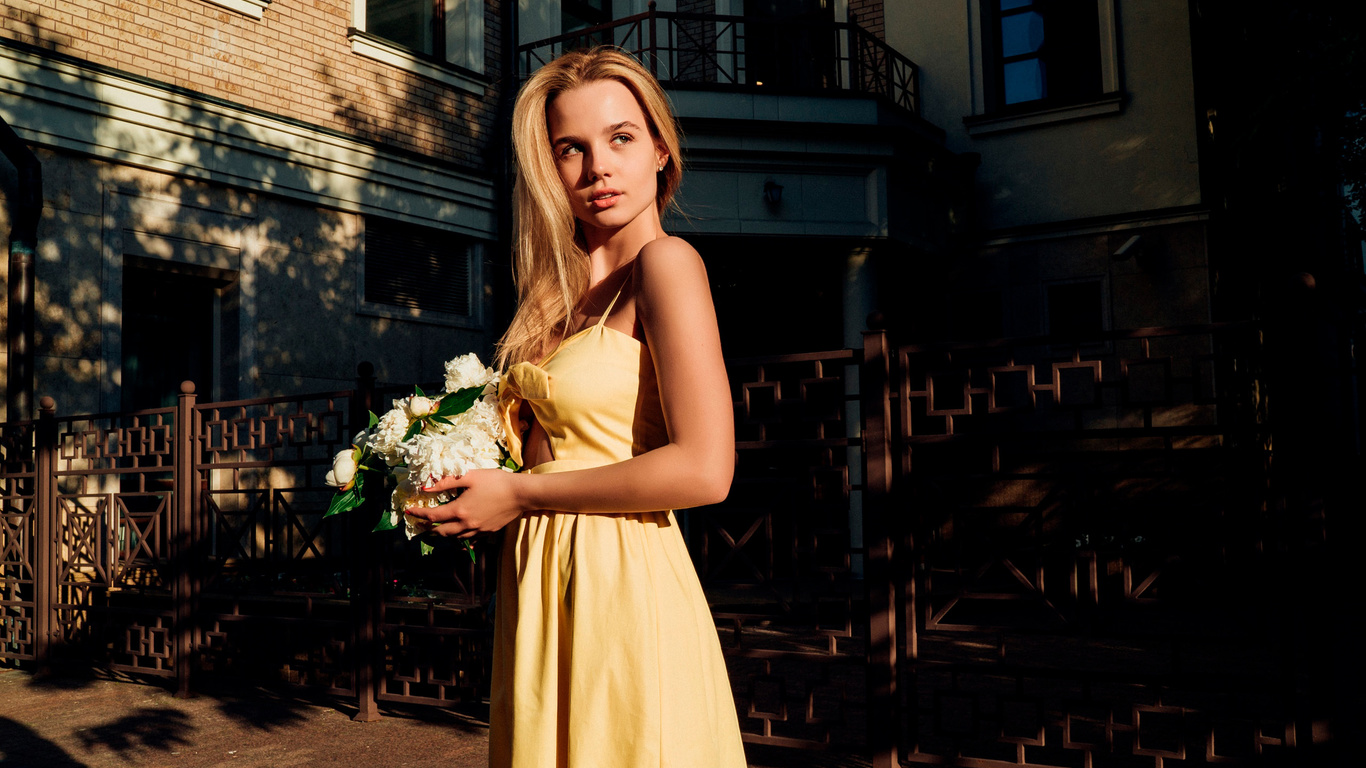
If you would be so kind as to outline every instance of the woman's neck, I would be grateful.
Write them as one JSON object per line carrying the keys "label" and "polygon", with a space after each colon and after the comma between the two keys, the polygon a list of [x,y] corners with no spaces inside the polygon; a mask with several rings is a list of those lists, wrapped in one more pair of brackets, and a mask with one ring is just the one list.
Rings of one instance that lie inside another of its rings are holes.
{"label": "woman's neck", "polygon": [[657,211],[651,208],[648,213],[640,216],[625,226],[612,230],[598,230],[586,228],[584,232],[590,266],[590,286],[597,285],[635,258],[646,243],[665,236]]}

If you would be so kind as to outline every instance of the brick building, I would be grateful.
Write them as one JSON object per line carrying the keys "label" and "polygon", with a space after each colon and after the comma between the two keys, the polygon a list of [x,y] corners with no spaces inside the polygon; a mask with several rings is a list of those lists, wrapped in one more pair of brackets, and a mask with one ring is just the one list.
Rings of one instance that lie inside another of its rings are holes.
{"label": "brick building", "polygon": [[[357,0],[4,0],[0,9],[0,115],[35,152],[42,171],[43,210],[35,249],[33,366],[37,393],[56,395],[64,413],[162,405],[185,377],[197,381],[201,395],[221,399],[343,387],[361,359],[375,362],[380,380],[407,381],[432,376],[435,364],[461,350],[487,353],[492,335],[487,246],[498,238],[497,193],[503,138],[495,127],[505,89],[500,0],[450,0],[442,6]],[[6,168],[3,195],[12,198],[20,181]]]}

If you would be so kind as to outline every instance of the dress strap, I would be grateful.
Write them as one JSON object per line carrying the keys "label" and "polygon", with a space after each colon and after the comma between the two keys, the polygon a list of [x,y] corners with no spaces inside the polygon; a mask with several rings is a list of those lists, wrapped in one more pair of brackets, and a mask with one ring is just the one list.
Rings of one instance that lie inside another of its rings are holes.
{"label": "dress strap", "polygon": [[617,300],[621,295],[624,290],[625,284],[624,282],[607,306],[600,318],[595,325],[595,327],[602,327],[610,314]]}

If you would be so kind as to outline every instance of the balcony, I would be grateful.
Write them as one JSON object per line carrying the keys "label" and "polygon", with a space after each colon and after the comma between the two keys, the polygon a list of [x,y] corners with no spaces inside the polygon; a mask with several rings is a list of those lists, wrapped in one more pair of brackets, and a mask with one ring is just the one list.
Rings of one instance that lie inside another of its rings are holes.
{"label": "balcony", "polygon": [[666,88],[733,91],[739,93],[831,96],[845,94],[882,99],[913,116],[919,117],[918,66],[852,20],[848,22],[768,19],[714,14],[657,11],[652,1],[647,12],[523,45],[516,50],[522,78],[566,51],[606,44],[616,45],[636,55]]}

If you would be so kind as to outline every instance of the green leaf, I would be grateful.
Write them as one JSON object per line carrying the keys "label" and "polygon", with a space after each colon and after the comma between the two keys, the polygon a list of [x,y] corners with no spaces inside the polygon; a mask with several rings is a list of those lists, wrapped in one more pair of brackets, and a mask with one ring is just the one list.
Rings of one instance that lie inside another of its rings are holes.
{"label": "green leaf", "polygon": [[405,442],[409,440],[422,430],[424,422],[423,419],[416,419],[409,427],[402,440]]}
{"label": "green leaf", "polygon": [[419,541],[420,553],[423,556],[430,555],[435,549],[434,545],[429,544],[425,541]]}
{"label": "green leaf", "polygon": [[367,429],[372,428],[378,425],[379,421],[379,417],[373,412],[368,412],[369,416]]}
{"label": "green leaf", "polygon": [[348,512],[360,506],[363,502],[363,500],[355,487],[345,491],[340,491],[334,494],[328,508],[323,517],[324,519],[340,513]]}
{"label": "green leaf", "polygon": [[516,472],[520,470],[520,466],[512,459],[509,457],[503,462],[503,466],[511,471]]}
{"label": "green leaf", "polygon": [[425,393],[420,386],[414,385],[415,393],[416,396],[426,396]]}
{"label": "green leaf", "polygon": [[382,511],[380,519],[371,532],[377,532],[391,530],[399,527],[399,523],[392,521],[389,510],[387,508]]}
{"label": "green leaf", "polygon": [[476,554],[472,542],[468,539],[464,539],[462,542],[464,548],[473,563],[477,563]]}
{"label": "green leaf", "polygon": [[449,419],[443,416],[434,415],[428,418],[431,421],[443,424],[454,426],[453,422]]}
{"label": "green leaf", "polygon": [[484,387],[476,386],[461,389],[442,397],[434,415],[449,417],[461,414],[468,410],[481,395]]}

